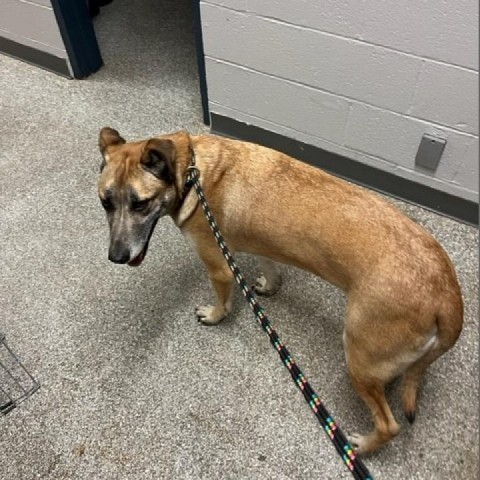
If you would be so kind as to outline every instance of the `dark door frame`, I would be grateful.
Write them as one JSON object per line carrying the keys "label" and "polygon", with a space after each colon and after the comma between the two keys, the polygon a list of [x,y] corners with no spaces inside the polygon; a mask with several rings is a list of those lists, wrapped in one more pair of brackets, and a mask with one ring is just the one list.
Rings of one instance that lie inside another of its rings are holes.
{"label": "dark door frame", "polygon": [[92,21],[89,14],[86,0],[51,0],[52,5],[62,37],[64,42],[71,66],[74,78],[84,78],[97,71],[103,64],[99,48]]}
{"label": "dark door frame", "polygon": [[[103,64],[101,55],[92,20],[89,13],[86,0],[51,0],[53,8],[70,62],[74,78],[84,78],[97,71]],[[199,76],[199,83],[203,112],[203,120],[206,125],[210,125],[210,115],[208,103],[208,97],[201,21],[200,0],[192,0],[194,17],[194,31],[197,55],[197,64]]]}
{"label": "dark door frame", "polygon": [[194,30],[197,53],[197,60],[199,79],[199,83],[203,113],[203,120],[205,125],[210,125],[210,114],[208,100],[208,92],[206,74],[205,59],[202,28],[201,17],[200,0],[193,0],[194,26]]}

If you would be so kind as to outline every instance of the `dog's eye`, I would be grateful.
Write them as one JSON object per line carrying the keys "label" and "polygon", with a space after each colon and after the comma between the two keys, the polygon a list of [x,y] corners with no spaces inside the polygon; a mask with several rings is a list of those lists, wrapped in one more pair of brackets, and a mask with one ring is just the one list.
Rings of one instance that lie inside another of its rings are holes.
{"label": "dog's eye", "polygon": [[150,199],[143,199],[145,200],[141,200],[133,201],[131,205],[132,210],[137,211],[143,211],[149,205],[150,201]]}
{"label": "dog's eye", "polygon": [[109,198],[100,198],[103,207],[106,211],[110,211],[114,209],[114,207],[111,199]]}

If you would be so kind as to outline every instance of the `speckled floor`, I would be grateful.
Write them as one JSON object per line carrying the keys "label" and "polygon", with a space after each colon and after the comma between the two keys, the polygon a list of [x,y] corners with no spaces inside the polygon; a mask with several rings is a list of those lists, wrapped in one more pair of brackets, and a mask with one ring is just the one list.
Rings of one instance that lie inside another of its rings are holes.
{"label": "speckled floor", "polygon": [[[133,8],[128,0],[116,0],[95,20],[106,67],[85,82],[65,79],[0,55],[0,330],[42,384],[40,391],[0,422],[0,479],[42,479],[349,479],[349,475],[238,294],[233,315],[217,328],[202,328],[193,317],[194,307],[211,299],[204,268],[169,219],[159,223],[145,264],[137,270],[116,266],[107,262],[107,226],[95,192],[100,159],[96,144],[99,127],[111,124],[129,139],[185,127],[195,133],[207,130],[202,124],[189,1],[142,2],[144,8]],[[396,204],[432,232],[452,256],[462,285],[466,308],[464,332],[454,349],[432,366],[424,381],[416,424],[411,428],[401,415],[397,383],[389,391],[392,407],[403,430],[387,448],[365,460],[377,479],[474,479],[478,469],[478,230],[395,200]],[[345,431],[365,431],[371,426],[369,413],[354,393],[346,375],[341,339],[344,297],[339,291],[307,273],[284,267],[285,282],[282,294],[263,301],[281,336]],[[255,262],[246,256],[239,260],[250,280],[258,273]]]}

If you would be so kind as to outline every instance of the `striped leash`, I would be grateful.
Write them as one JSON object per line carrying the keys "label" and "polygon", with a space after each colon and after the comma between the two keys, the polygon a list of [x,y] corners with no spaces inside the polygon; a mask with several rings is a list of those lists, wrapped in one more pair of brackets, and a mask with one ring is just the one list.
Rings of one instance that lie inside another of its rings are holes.
{"label": "striped leash", "polygon": [[215,237],[217,243],[225,258],[227,263],[260,325],[268,335],[272,344],[277,351],[283,363],[290,373],[294,382],[301,392],[343,461],[356,480],[373,480],[372,476],[349,442],[320,399],[309,383],[272,326],[262,307],[258,303],[253,292],[248,286],[231,253],[227,246],[205,197],[203,190],[200,184],[199,172],[195,164],[195,157],[192,149],[192,164],[188,167],[185,188],[194,188],[209,225]]}

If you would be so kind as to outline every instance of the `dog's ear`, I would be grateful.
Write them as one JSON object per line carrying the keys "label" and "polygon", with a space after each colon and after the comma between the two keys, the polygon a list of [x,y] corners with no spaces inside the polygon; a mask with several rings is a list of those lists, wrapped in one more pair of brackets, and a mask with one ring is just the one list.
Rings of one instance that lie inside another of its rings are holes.
{"label": "dog's ear", "polygon": [[160,179],[170,184],[174,182],[174,169],[173,165],[175,159],[176,151],[174,142],[168,139],[150,139],[146,145],[141,159],[141,163],[145,169]]}
{"label": "dog's ear", "polygon": [[102,163],[100,169],[102,171],[106,164],[106,150],[109,146],[116,145],[121,145],[126,143],[125,138],[121,137],[118,131],[109,127],[105,127],[101,129],[99,137],[99,148],[101,153],[103,157]]}
{"label": "dog's ear", "polygon": [[121,137],[118,131],[109,127],[105,127],[101,129],[99,137],[99,147],[102,154],[104,154],[107,147],[114,145],[120,145],[126,143],[125,138]]}

